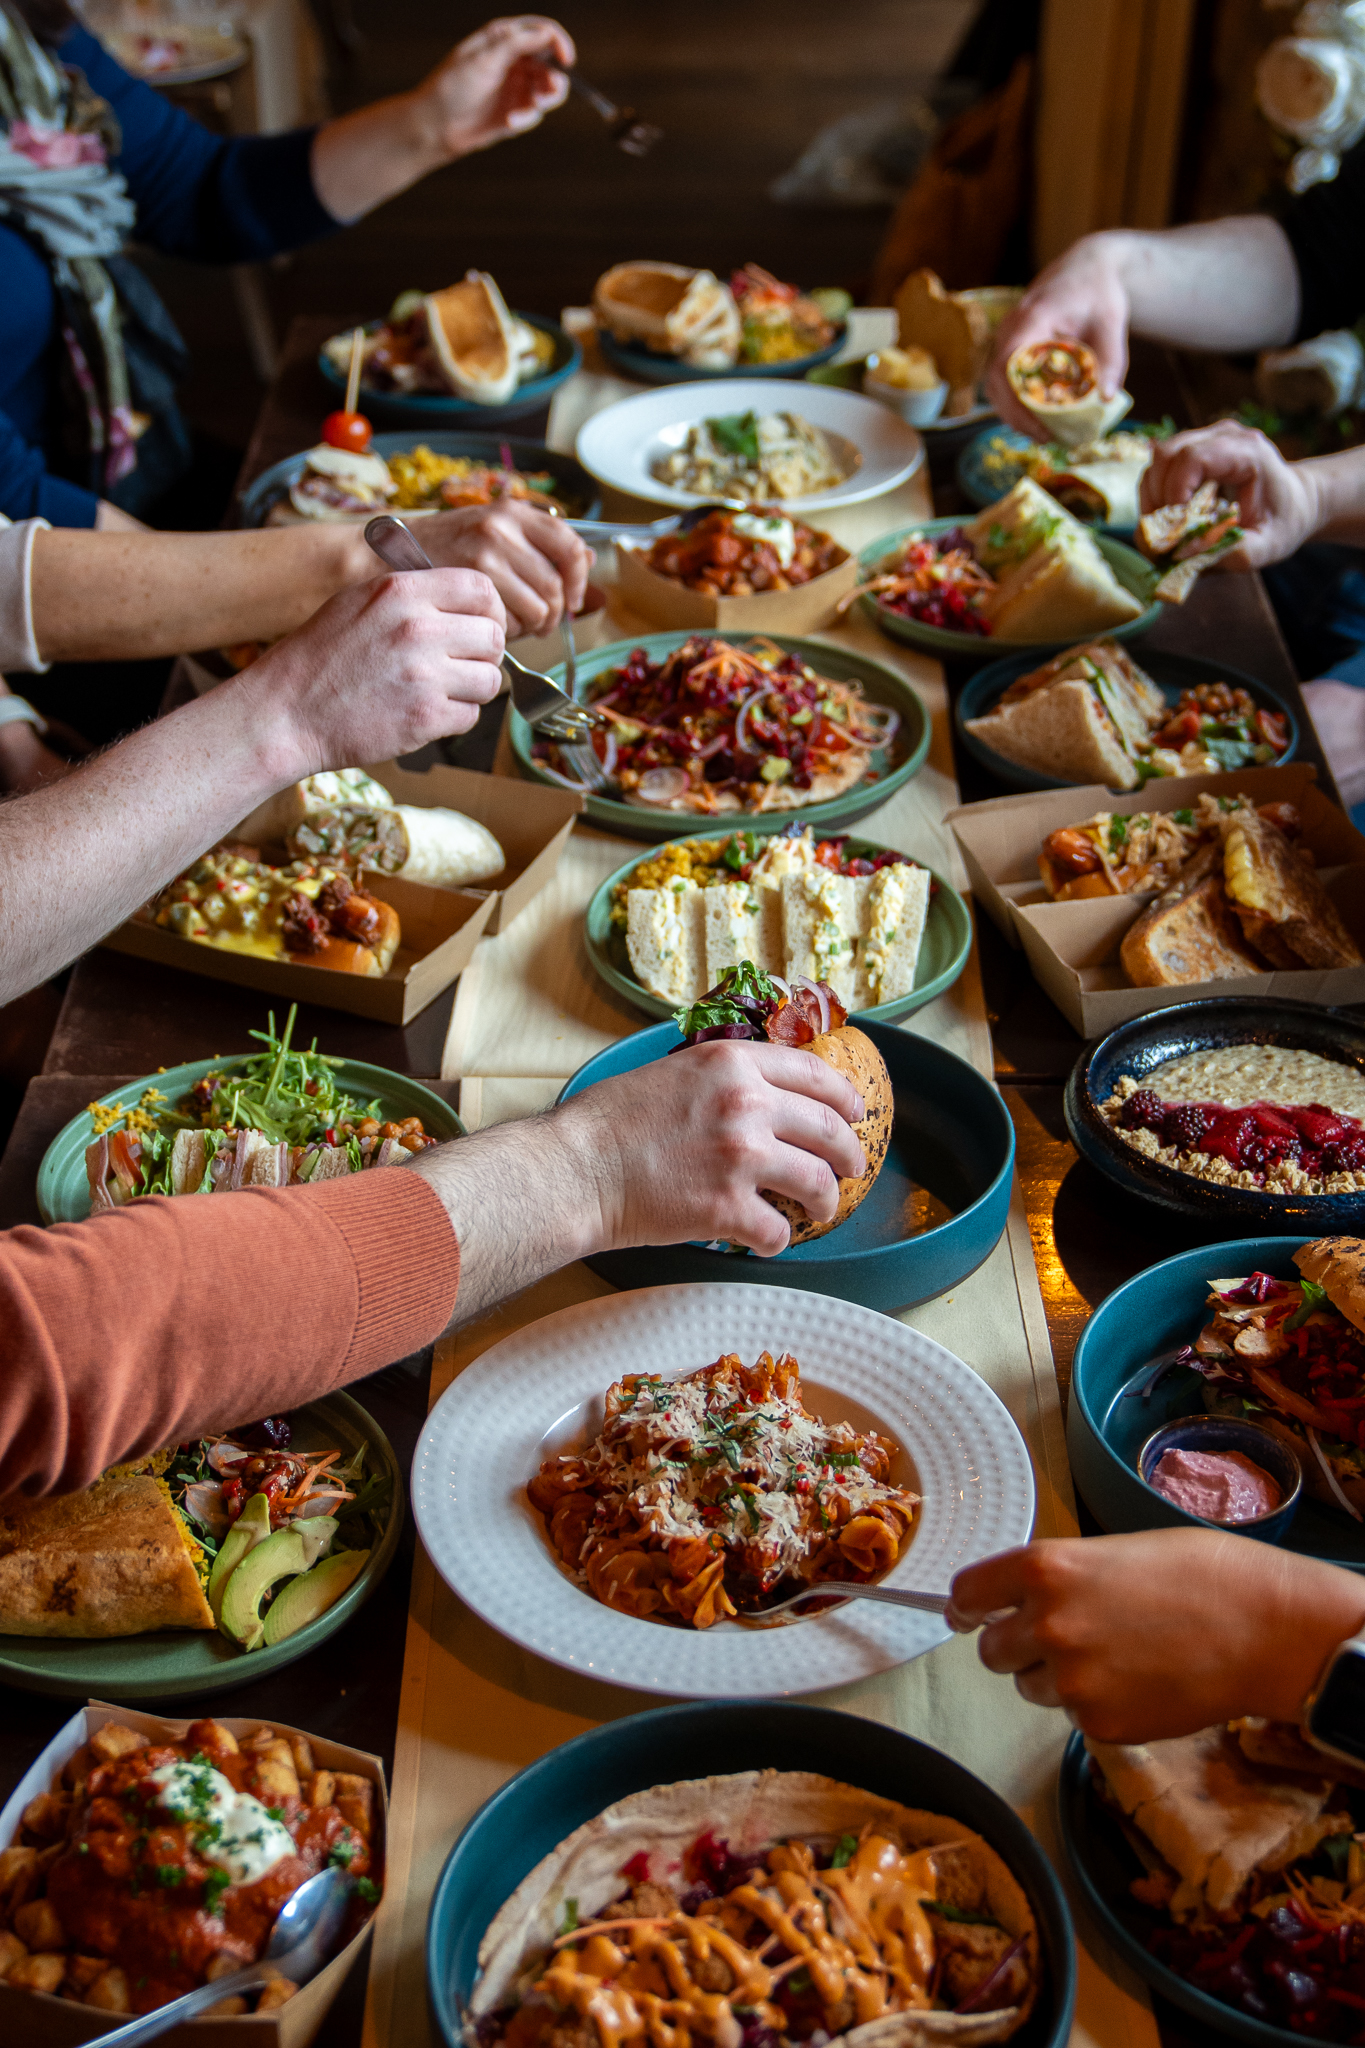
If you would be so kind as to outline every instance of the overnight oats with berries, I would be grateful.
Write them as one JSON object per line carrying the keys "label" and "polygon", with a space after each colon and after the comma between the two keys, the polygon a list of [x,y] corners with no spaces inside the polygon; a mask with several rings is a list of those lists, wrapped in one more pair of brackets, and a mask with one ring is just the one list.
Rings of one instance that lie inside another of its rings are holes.
{"label": "overnight oats with berries", "polygon": [[1365,1076],[1354,1067],[1296,1047],[1251,1043],[1213,1047],[1162,1064],[1139,1081],[1123,1076],[1099,1113],[1121,1139],[1140,1154],[1190,1176],[1231,1187],[1285,1195],[1332,1195],[1365,1190]]}

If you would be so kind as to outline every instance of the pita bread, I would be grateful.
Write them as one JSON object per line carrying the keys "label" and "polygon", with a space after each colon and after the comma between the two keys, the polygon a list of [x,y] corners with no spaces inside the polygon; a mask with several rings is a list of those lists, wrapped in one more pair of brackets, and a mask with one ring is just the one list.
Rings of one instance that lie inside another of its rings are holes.
{"label": "pita bread", "polygon": [[1358,1329],[1365,1333],[1365,1239],[1354,1237],[1332,1237],[1315,1240],[1305,1244],[1293,1255],[1294,1263],[1306,1279],[1324,1288],[1332,1304]]}
{"label": "pita bread", "polygon": [[[1026,1893],[1003,1860],[980,1836],[956,1821],[908,1807],[820,1775],[801,1772],[756,1771],[660,1785],[618,1801],[582,1826],[541,1860],[497,1913],[484,1936],[478,1956],[480,1975],[469,2002],[473,2020],[507,2005],[528,1963],[546,1950],[561,1929],[568,1899],[574,1898],[580,1926],[623,1893],[622,1865],[643,1854],[650,1880],[681,1888],[683,1854],[707,1831],[726,1840],[737,1856],[763,1851],[781,1839],[832,1842],[869,1824],[884,1829],[907,1848],[959,1844],[980,1886],[984,1911],[1015,1939],[1024,1939],[1030,1987],[1025,2001],[1001,2014],[920,2013],[890,2016],[865,2037],[870,2048],[909,2048],[920,2036],[890,2027],[890,2018],[916,2023],[926,2040],[949,2035],[958,2043],[1003,2039],[1024,2023],[1036,1999],[1040,1967],[1038,1930]],[[844,2039],[861,2040],[863,2030],[852,2030]]]}
{"label": "pita bread", "polygon": [[197,1572],[190,1533],[176,1511],[165,1483],[148,1473],[111,1472],[81,1493],[40,1503],[0,1519],[0,1633],[31,1637],[116,1638],[169,1629],[213,1629],[216,1625]]}
{"label": "pita bread", "polygon": [[1323,1812],[1333,1787],[1327,1775],[1272,1774],[1252,1764],[1227,1726],[1220,1725],[1183,1737],[1134,1746],[1085,1742],[1120,1807],[1173,1868],[1181,1880],[1170,1906],[1174,1918],[1188,1918],[1202,1910],[1231,1911],[1254,1870],[1276,1873],[1333,1834],[1352,1832],[1350,1814]]}

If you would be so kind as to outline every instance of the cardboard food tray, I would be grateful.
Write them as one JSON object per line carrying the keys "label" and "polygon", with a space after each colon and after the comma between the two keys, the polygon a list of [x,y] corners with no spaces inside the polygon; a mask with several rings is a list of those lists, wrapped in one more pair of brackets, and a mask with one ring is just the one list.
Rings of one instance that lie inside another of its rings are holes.
{"label": "cardboard food tray", "polygon": [[1143,790],[1116,794],[1099,784],[1009,796],[959,808],[948,815],[978,902],[1013,945],[1024,949],[1036,979],[1082,1037],[1095,1038],[1136,1016],[1209,995],[1269,995],[1326,1005],[1365,1002],[1365,967],[1264,972],[1223,980],[1138,989],[1129,985],[1118,960],[1120,940],[1152,897],[1150,892],[1061,903],[1050,900],[1036,868],[1039,845],[1048,833],[1106,810],[1125,815],[1187,808],[1201,793],[1246,794],[1259,803],[1288,800],[1298,807],[1320,877],[1352,935],[1365,953],[1365,839],[1318,787],[1312,764],[1300,763],[1149,782]]}
{"label": "cardboard food tray", "polygon": [[844,560],[806,584],[784,591],[757,592],[751,595],[727,597],[690,589],[650,567],[644,560],[644,551],[618,540],[615,551],[617,566],[616,595],[620,604],[658,629],[779,632],[798,635],[829,624],[840,601],[856,588],[860,571],[856,553],[848,553]]}
{"label": "cardboard food tray", "polygon": [[[318,1975],[283,2006],[265,2015],[247,2014],[232,2019],[202,2018],[178,2025],[161,2036],[168,2048],[309,2048],[374,1924],[373,1919]],[[23,1809],[35,1795],[50,1790],[68,1759],[101,1727],[113,1721],[153,1738],[180,1740],[194,1718],[174,1720],[92,1700],[65,1723],[25,1773],[0,1811],[0,1848],[9,1846],[18,1833]],[[103,2037],[115,2022],[109,2014],[54,1995],[9,1988],[0,1981],[0,2039],[7,2048],[71,2048]],[[376,1831],[381,1869],[387,1829],[387,1793],[381,1759],[272,1719],[211,1716],[239,1739],[263,1726],[306,1736],[320,1765],[367,1778],[376,1789]]]}
{"label": "cardboard food tray", "polygon": [[524,781],[514,788],[492,775],[441,764],[422,772],[409,772],[392,760],[366,770],[401,804],[451,808],[485,825],[502,846],[507,864],[501,873],[462,892],[469,895],[493,894],[496,900],[483,934],[491,937],[504,930],[553,879],[575,821],[585,807],[586,795],[571,790]]}
{"label": "cardboard food tray", "polygon": [[403,940],[388,973],[371,978],[286,960],[263,959],[187,939],[140,916],[130,919],[100,942],[109,949],[262,991],[281,1000],[316,1004],[396,1025],[407,1024],[457,979],[468,963],[497,906],[497,895],[444,890],[366,871],[362,886],[398,910]]}

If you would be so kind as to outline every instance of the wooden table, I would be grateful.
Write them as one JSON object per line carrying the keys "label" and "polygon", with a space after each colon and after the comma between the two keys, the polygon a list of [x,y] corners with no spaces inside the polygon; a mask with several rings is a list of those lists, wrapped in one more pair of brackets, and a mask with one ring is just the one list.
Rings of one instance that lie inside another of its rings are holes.
{"label": "wooden table", "polygon": [[[996,1074],[1017,1129],[1019,1166],[1057,1369],[1065,1390],[1076,1341],[1090,1312],[1113,1288],[1144,1267],[1200,1240],[1198,1231],[1128,1199],[1076,1157],[1062,1118],[1062,1088],[1082,1042],[987,919],[978,920],[982,965],[995,1042]],[[31,1084],[0,1170],[0,1228],[37,1220],[32,1189],[39,1159],[53,1136],[92,1097],[156,1067],[239,1049],[262,1018],[261,996],[97,950],[77,964],[70,979],[42,1074]],[[413,1543],[411,1524],[381,1594],[325,1647],[273,1681],[233,1693],[224,1710],[284,1719],[392,1759]],[[1152,635],[1153,643],[1207,656],[1262,677],[1292,703],[1304,734],[1304,749],[1329,791],[1335,792],[1284,645],[1258,577],[1206,577],[1186,607],[1168,612]],[[243,480],[312,442],[332,399],[313,365],[319,343],[344,322],[333,317],[296,321],[245,461]],[[298,1031],[332,1051],[423,1077],[438,1073],[453,991],[401,1030],[326,1010],[301,1010]],[[390,1436],[401,1463],[409,1463],[426,1411],[428,1359],[419,1357],[388,1368],[352,1390]],[[8,1788],[69,1713],[65,1704],[0,1687],[0,1788]],[[359,2042],[364,1965],[358,1965],[326,2029],[328,2048]],[[960,755],[956,765],[965,801],[998,793],[972,759]],[[1184,2048],[1173,2013],[1160,2014],[1165,2048]],[[518,422],[518,434],[530,438],[544,428],[536,420]]]}

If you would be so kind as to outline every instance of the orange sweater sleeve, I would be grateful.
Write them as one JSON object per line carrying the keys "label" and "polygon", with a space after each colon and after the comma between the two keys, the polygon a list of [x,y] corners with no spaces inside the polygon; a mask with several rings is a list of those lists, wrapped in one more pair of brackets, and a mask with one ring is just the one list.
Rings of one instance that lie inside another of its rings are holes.
{"label": "orange sweater sleeve", "polygon": [[78,1491],[112,1464],[197,1434],[221,1431],[290,1408],[418,1350],[437,1336],[451,1317],[458,1285],[459,1253],[452,1225],[428,1181],[395,1167],[301,1189],[245,1189],[223,1199],[155,1198],[78,1223],[0,1232],[0,1512],[46,1494]]}

